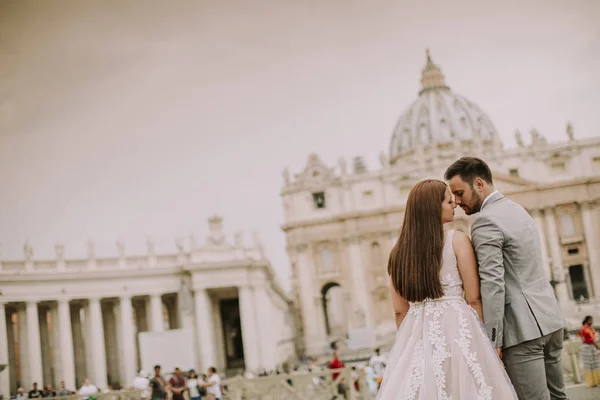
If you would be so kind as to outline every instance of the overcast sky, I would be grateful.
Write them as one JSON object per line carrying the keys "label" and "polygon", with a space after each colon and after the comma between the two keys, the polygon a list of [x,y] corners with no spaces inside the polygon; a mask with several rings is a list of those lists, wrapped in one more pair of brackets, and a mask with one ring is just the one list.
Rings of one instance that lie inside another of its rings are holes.
{"label": "overcast sky", "polygon": [[144,254],[146,235],[156,238],[158,251],[174,251],[175,236],[193,233],[203,240],[209,215],[222,214],[227,234],[243,229],[248,243],[253,229],[260,232],[273,265],[287,289],[289,266],[281,226],[281,171],[285,166],[298,173],[310,152],[316,152],[331,165],[341,156],[363,155],[374,169],[379,151],[386,150],[397,117],[416,98],[427,46],[451,88],[475,102],[491,117],[506,146],[512,146],[515,128],[527,132],[533,125],[550,140],[565,140],[565,124],[572,120],[576,136],[600,136],[600,1],[417,2],[383,1],[215,1],[142,3],[113,1],[84,2],[0,0],[0,238],[2,259],[22,259],[24,241],[30,237],[36,258],[54,257],[54,243],[63,241],[67,257],[84,256],[87,238],[96,240],[99,257],[116,255],[116,239],[124,239],[128,254]]}

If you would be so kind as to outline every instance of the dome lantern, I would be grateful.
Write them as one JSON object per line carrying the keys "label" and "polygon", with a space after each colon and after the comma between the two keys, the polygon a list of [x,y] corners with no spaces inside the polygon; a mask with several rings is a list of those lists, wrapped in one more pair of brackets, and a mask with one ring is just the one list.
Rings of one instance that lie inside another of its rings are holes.
{"label": "dome lantern", "polygon": [[446,85],[444,76],[442,73],[440,68],[432,61],[429,49],[426,50],[427,61],[425,66],[422,70],[422,74],[421,83],[422,88],[419,94],[421,94],[429,90],[440,89],[448,89],[450,88]]}

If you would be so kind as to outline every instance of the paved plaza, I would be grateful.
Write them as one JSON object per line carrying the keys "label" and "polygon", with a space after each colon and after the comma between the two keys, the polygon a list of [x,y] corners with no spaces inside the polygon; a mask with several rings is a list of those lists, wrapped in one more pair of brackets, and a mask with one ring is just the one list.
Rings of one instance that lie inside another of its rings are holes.
{"label": "paved plaza", "polygon": [[600,387],[590,388],[583,385],[572,386],[572,387],[568,388],[568,395],[570,400],[596,400],[600,399]]}

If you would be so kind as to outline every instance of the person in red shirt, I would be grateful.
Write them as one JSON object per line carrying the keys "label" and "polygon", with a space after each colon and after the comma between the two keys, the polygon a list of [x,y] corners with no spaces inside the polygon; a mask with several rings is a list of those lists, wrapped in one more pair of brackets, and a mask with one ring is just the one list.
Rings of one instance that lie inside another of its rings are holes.
{"label": "person in red shirt", "polygon": [[592,316],[586,316],[582,324],[579,334],[583,342],[581,350],[581,355],[583,363],[585,379],[588,386],[592,387],[600,385],[600,353],[599,355],[600,346],[596,341],[596,333],[592,326],[593,324],[593,320]]}
{"label": "person in red shirt", "polygon": [[[339,350],[334,350],[333,358],[329,365],[329,370],[338,370],[344,368],[344,365],[340,358]],[[339,394],[345,397],[345,385],[341,379],[338,384],[338,394]],[[340,372],[332,372],[332,378],[335,383],[340,374]]]}
{"label": "person in red shirt", "polygon": [[172,400],[184,400],[184,392],[187,391],[187,386],[185,378],[183,377],[179,368],[175,368],[174,374],[169,380],[169,388],[172,393]]}

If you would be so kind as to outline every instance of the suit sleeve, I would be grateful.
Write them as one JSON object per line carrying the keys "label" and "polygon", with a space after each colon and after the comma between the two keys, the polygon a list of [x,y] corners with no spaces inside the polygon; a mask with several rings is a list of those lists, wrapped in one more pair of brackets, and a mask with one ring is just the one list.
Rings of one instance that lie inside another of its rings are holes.
{"label": "suit sleeve", "polygon": [[479,274],[480,278],[484,320],[489,338],[495,347],[502,347],[503,343],[503,322],[505,303],[505,288],[503,254],[504,235],[496,223],[486,216],[481,216],[474,221],[472,228],[472,239],[479,266]]}

